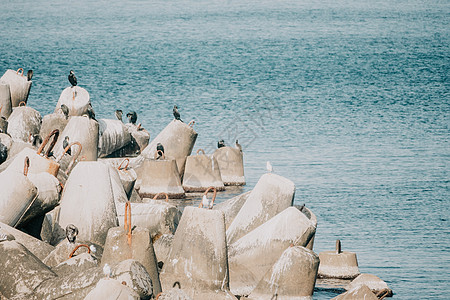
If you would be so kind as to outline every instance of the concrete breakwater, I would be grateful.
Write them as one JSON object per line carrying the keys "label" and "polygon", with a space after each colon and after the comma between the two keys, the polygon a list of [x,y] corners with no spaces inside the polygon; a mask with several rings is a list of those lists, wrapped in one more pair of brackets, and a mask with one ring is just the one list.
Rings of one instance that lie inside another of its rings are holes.
{"label": "concrete breakwater", "polygon": [[[393,294],[386,285],[375,283],[373,277],[359,277],[355,253],[347,264],[348,252],[342,252],[339,245],[334,253],[317,254],[312,251],[318,219],[309,208],[294,206],[295,185],[290,179],[271,172],[263,175],[251,191],[215,205],[216,194],[230,185],[245,184],[243,160],[245,149],[222,147],[211,154],[191,154],[198,136],[192,123],[187,124],[178,119],[168,121],[168,125],[150,143],[150,136],[135,119],[126,124],[121,120],[97,120],[91,106],[88,92],[78,86],[65,88],[52,114],[43,117],[24,102],[20,107],[11,102],[12,111],[0,136],[4,159],[0,165],[0,263],[4,267],[0,274],[0,297],[8,299],[99,299],[121,294],[134,299],[312,299],[317,278],[331,273],[333,278],[357,279],[347,288],[381,297]],[[200,207],[184,207],[182,198],[192,191],[203,192]],[[327,267],[320,269],[321,257],[326,257]],[[136,156],[123,157],[131,152]],[[32,84],[25,86],[28,93]]]}

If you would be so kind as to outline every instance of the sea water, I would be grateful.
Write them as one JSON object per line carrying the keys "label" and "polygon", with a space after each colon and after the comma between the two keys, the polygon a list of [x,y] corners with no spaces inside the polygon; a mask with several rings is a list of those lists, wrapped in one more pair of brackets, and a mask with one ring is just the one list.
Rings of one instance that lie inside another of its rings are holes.
{"label": "sea water", "polygon": [[[450,1],[391,1],[345,0],[339,1],[269,0],[61,1],[2,0],[0,4],[0,73],[21,67],[34,70],[33,84],[28,103],[45,115],[53,111],[61,91],[69,85],[67,78],[70,69],[75,71],[79,85],[88,90],[98,118],[114,118],[115,109],[138,112],[138,121],[155,137],[172,118],[172,106],[177,104],[183,121],[196,120],[195,129],[199,134],[194,150],[201,147],[211,154],[220,138],[232,146],[237,138],[244,149],[246,187],[231,191],[237,193],[251,189],[265,170],[266,161],[271,161],[275,173],[291,179],[296,185],[295,203],[309,206],[318,218],[314,252],[334,249],[335,239],[341,239],[344,250],[356,252],[361,272],[374,274],[385,280],[395,293],[394,299],[449,299],[450,239],[450,195],[449,191],[450,151],[449,131],[450,115],[449,85]],[[317,289],[313,299],[330,299],[338,294]]]}

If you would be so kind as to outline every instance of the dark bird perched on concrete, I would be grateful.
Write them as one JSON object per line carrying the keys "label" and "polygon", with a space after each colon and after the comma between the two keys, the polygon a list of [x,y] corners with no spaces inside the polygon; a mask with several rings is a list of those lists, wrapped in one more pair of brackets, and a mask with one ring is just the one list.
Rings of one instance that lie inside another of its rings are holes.
{"label": "dark bird perched on concrete", "polygon": [[240,152],[242,152],[242,147],[239,143],[237,139],[236,138],[235,145],[237,149],[239,149]]}
{"label": "dark bird perched on concrete", "polygon": [[225,143],[223,139],[219,141],[217,145],[218,149],[219,148],[225,147]]}
{"label": "dark bird perched on concrete", "polygon": [[76,237],[78,234],[78,229],[75,225],[71,224],[67,225],[67,226],[65,230],[66,236],[66,237],[70,243],[75,243]]}
{"label": "dark bird perched on concrete", "polygon": [[164,147],[161,143],[157,143],[157,148],[156,146],[157,151],[157,155],[156,159],[157,159],[161,158],[164,154]]}
{"label": "dark bird perched on concrete", "polygon": [[72,86],[73,87],[77,85],[77,79],[75,75],[74,74],[73,70],[70,70],[70,75],[69,73],[68,79],[70,83]]}
{"label": "dark bird perched on concrete", "polygon": [[[31,144],[36,147],[39,147],[42,143],[43,140],[42,139],[40,135],[38,134],[34,134],[31,138]],[[52,156],[52,152],[50,152],[51,154]]]}
{"label": "dark bird perched on concrete", "polygon": [[8,155],[7,151],[7,147],[2,143],[0,141],[0,164],[1,164],[5,161],[6,161]]}
{"label": "dark bird perched on concrete", "polygon": [[95,113],[93,109],[91,104],[90,104],[87,109],[87,114],[89,118],[94,120],[96,121],[95,117]]}
{"label": "dark bird perched on concrete", "polygon": [[123,112],[122,110],[116,110],[115,112],[116,118],[122,122],[123,122],[122,118]]}
{"label": "dark bird perched on concrete", "polygon": [[[64,140],[63,141],[63,149],[65,149],[68,145],[69,147],[69,136],[65,136]],[[69,155],[71,155],[71,149],[69,148],[66,153]]]}
{"label": "dark bird perched on concrete", "polygon": [[127,115],[126,115],[130,123],[134,124],[135,126],[137,119],[137,113],[134,111],[127,113]]}
{"label": "dark bird perched on concrete", "polygon": [[183,122],[180,117],[180,113],[179,113],[177,105],[174,105],[173,112],[173,114],[175,119]]}
{"label": "dark bird perched on concrete", "polygon": [[33,74],[33,70],[28,70],[27,75],[27,80],[30,81],[32,80]]}
{"label": "dark bird perched on concrete", "polygon": [[61,109],[66,118],[67,120],[69,116],[69,109],[67,105],[63,104],[61,105]]}

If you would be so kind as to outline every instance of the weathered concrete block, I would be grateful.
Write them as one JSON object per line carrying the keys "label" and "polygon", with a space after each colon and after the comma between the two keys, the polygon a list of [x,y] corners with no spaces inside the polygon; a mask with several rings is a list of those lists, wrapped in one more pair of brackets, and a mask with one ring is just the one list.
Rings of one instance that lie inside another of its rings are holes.
{"label": "weathered concrete block", "polygon": [[121,283],[119,280],[109,279],[100,279],[96,286],[84,299],[85,300],[113,299],[116,300],[140,300],[139,295],[132,289]]}
{"label": "weathered concrete block", "polygon": [[1,83],[9,85],[10,92],[11,102],[12,107],[17,107],[22,101],[26,103],[28,98],[29,92],[32,85],[32,81],[27,78],[28,77],[23,74],[23,70],[24,69],[20,68],[16,71],[8,69],[0,79]]}
{"label": "weathered concrete block", "polygon": [[43,282],[57,277],[57,275],[52,271],[26,248],[21,244],[16,241],[4,241],[0,243],[0,265],[2,266],[0,274],[0,291],[5,297],[10,298],[18,294],[32,294],[37,287]]}
{"label": "weathered concrete block", "polygon": [[[48,280],[39,285],[34,291],[34,295],[39,299],[52,299],[76,300],[83,299],[90,291],[94,289],[98,281],[102,278],[108,277],[104,273],[102,267],[96,267],[77,273],[62,277],[58,277],[52,280]],[[142,264],[132,259],[128,259],[110,267],[110,277],[121,282],[125,282],[127,286],[131,288],[143,299],[149,299],[152,294],[152,284],[149,276]]]}
{"label": "weathered concrete block", "polygon": [[[82,148],[79,159],[87,161],[96,161],[98,157],[99,126],[98,122],[85,115],[83,116],[74,116],[70,118],[64,130],[60,135],[56,144],[54,148],[54,157],[60,157],[64,150],[63,143],[66,136],[69,136],[69,143],[75,142],[79,142],[82,146]],[[71,149],[73,153],[76,151],[75,146]]]}
{"label": "weathered concrete block", "polygon": [[356,277],[360,274],[358,267],[358,263],[357,260],[356,253],[353,252],[341,251],[340,241],[338,240],[336,244],[336,251],[326,251],[319,253],[321,263],[319,267],[318,276],[320,278],[329,278],[352,279]]}
{"label": "weathered concrete block", "polygon": [[103,255],[101,261],[102,268],[105,264],[112,265],[127,259],[134,259],[140,262],[144,266],[151,278],[153,287],[153,291],[156,295],[161,292],[161,288],[156,259],[151,237],[149,232],[146,228],[136,227],[131,233],[131,238],[128,242],[127,230],[122,227],[115,227],[110,229],[105,243]]}
{"label": "weathered concrete block", "polygon": [[186,293],[194,299],[235,299],[228,289],[228,273],[227,250],[225,235],[225,228],[223,212],[206,209],[190,207],[186,207],[184,211],[179,225],[174,237],[172,245],[172,249],[160,275],[163,290],[170,288],[177,281],[180,283]]}
{"label": "weathered concrete block", "polygon": [[202,192],[206,191],[210,187],[214,187],[218,191],[222,191],[226,189],[222,181],[220,173],[218,164],[215,158],[204,155],[200,155],[188,156],[186,162],[185,166],[185,170],[183,178],[183,187],[185,191],[190,192]]}
{"label": "weathered concrete block", "polygon": [[12,235],[18,243],[22,244],[34,255],[41,260],[48,256],[50,252],[54,249],[54,247],[46,243],[12,227],[0,222],[0,234]]}
{"label": "weathered concrete block", "polygon": [[[181,212],[174,205],[158,200],[150,200],[146,203],[131,203],[132,220],[134,225],[148,229],[152,237],[155,238],[163,234],[174,234],[177,228],[181,218]],[[123,203],[116,204],[118,215],[119,223],[122,227],[125,214],[125,204]]]}
{"label": "weathered concrete block", "polygon": [[389,289],[388,284],[375,275],[371,274],[361,274],[358,276],[345,287],[346,290],[351,290],[357,287],[364,285],[368,287],[372,292],[377,293],[383,290]]}
{"label": "weathered concrete block", "polygon": [[246,201],[227,230],[227,240],[229,245],[268,220],[285,209],[291,206],[293,202],[295,191],[295,186],[293,182],[283,177],[272,173],[269,173],[262,176],[248,197]]}
{"label": "weathered concrete block", "polygon": [[90,105],[90,97],[88,92],[83,88],[79,86],[73,87],[68,87],[63,90],[57,103],[54,111],[55,113],[59,111],[63,103],[69,108],[69,116],[81,116],[87,113],[87,111]]}
{"label": "weathered concrete block", "polygon": [[79,239],[90,241],[103,245],[109,228],[118,226],[118,223],[110,172],[110,167],[100,162],[86,162],[82,161],[76,165],[69,177],[65,186],[61,199],[59,218],[58,223],[63,228],[70,224],[74,224],[79,230]]}
{"label": "weathered concrete block", "polygon": [[10,88],[9,84],[0,81],[0,107],[2,107],[1,111],[0,112],[0,118],[3,117],[6,119],[8,118],[12,111]]}
{"label": "weathered concrete block", "polygon": [[53,130],[58,129],[61,134],[69,121],[66,117],[62,112],[58,111],[58,112],[47,115],[43,117],[39,135],[43,138],[47,137]]}
{"label": "weathered concrete block", "polygon": [[332,298],[332,300],[358,300],[362,299],[367,300],[376,300],[378,299],[372,291],[365,285],[360,285],[354,287],[346,292],[337,296],[337,297]]}
{"label": "weathered concrete block", "polygon": [[304,247],[298,246],[293,246],[285,250],[277,261],[264,276],[249,296],[250,299],[272,299],[275,294],[278,299],[312,299],[319,263],[319,256],[312,251]]}
{"label": "weathered concrete block", "polygon": [[[294,206],[307,216],[313,224],[316,229],[317,227],[317,218],[315,214],[308,208],[304,205],[300,206],[298,205],[294,205]],[[306,247],[307,248],[311,250],[313,250],[315,235],[315,233]]]}
{"label": "weathered concrete block", "polygon": [[127,123],[126,125],[125,123],[126,128],[131,135],[131,144],[130,142],[131,147],[126,147],[127,153],[140,153],[148,146],[150,138],[150,135],[148,131],[142,128],[142,126],[139,126],[131,123]]}
{"label": "weathered concrete block", "polygon": [[131,142],[131,135],[128,131],[125,125],[122,121],[118,120],[106,119],[98,119],[99,129],[98,155],[98,157],[105,157],[114,152],[125,146]]}
{"label": "weathered concrete block", "polygon": [[30,107],[25,106],[21,106],[14,109],[8,119],[8,134],[14,139],[20,140],[24,142],[28,142],[30,138],[30,135],[34,136],[39,134],[42,119],[40,113],[34,109]]}
{"label": "weathered concrete block", "polygon": [[215,210],[223,211],[225,215],[225,220],[226,228],[228,229],[230,225],[242,207],[245,202],[248,198],[251,192],[252,191],[248,191],[248,192],[242,194],[234,197],[225,201],[221,203],[216,204],[214,207]]}
{"label": "weathered concrete block", "polygon": [[229,246],[228,251],[230,274],[230,287],[232,292],[236,295],[248,295],[256,286],[265,274],[279,258],[282,253],[286,249],[292,244],[295,246],[306,246],[315,231],[315,228],[310,220],[302,213],[297,209],[293,207],[289,207],[265,223],[258,227]]}
{"label": "weathered concrete block", "polygon": [[139,195],[144,198],[146,197],[151,198],[160,193],[167,193],[170,198],[184,198],[185,196],[184,190],[181,184],[181,181],[176,162],[172,159],[159,160],[145,159],[140,166],[135,169],[138,176],[138,186],[137,186]]}
{"label": "weathered concrete block", "polygon": [[155,240],[153,244],[158,264],[158,266],[160,269],[162,268],[161,263],[162,261],[162,266],[166,262],[169,256],[170,250],[171,250],[174,236],[173,234],[164,234]]}
{"label": "weathered concrete block", "polygon": [[225,185],[245,185],[244,167],[243,162],[243,153],[238,149],[230,147],[223,147],[218,149],[214,152],[213,156],[218,162],[222,180]]}
{"label": "weathered concrete block", "polygon": [[[53,249],[43,260],[46,265],[52,268],[56,267],[62,263],[70,259],[70,255],[78,246],[83,245],[88,245],[91,251],[90,255],[97,259],[101,258],[103,253],[103,249],[100,245],[89,242],[79,241],[72,243],[67,240],[63,240],[55,247]],[[86,253],[87,254],[89,250],[85,247],[79,247],[74,255],[78,255]]]}
{"label": "weathered concrete block", "polygon": [[186,159],[191,153],[197,137],[197,134],[193,128],[178,120],[173,120],[165,127],[145,149],[134,163],[139,164],[145,159],[143,158],[152,159],[155,157],[157,144],[160,143],[164,146],[165,151],[164,152],[166,158],[175,158],[178,170],[180,175],[183,176],[184,172],[184,167]]}
{"label": "weathered concrete block", "polygon": [[52,269],[58,276],[67,276],[71,274],[78,273],[98,266],[98,260],[94,257],[88,253],[82,253],[66,260],[62,262]]}

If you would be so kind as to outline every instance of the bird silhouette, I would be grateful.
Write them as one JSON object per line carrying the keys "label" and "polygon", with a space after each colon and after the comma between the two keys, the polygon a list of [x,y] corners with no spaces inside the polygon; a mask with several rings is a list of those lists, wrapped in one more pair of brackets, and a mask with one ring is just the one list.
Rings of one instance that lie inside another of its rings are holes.
{"label": "bird silhouette", "polygon": [[[65,136],[64,140],[63,141],[63,149],[66,149],[67,146],[68,148],[69,144],[69,136]],[[71,149],[69,148],[66,153],[69,155],[71,155]]]}
{"label": "bird silhouette", "polygon": [[65,230],[66,236],[66,237],[70,243],[75,243],[76,237],[78,234],[78,229],[75,225],[71,224],[67,225],[67,226]]}
{"label": "bird silhouette", "polygon": [[122,110],[116,110],[115,113],[116,118],[122,122],[123,122],[122,118],[123,112]]}
{"label": "bird silhouette", "polygon": [[77,85],[77,79],[73,71],[74,70],[70,70],[70,72],[68,76],[68,79],[70,83],[72,86],[73,87]]}
{"label": "bird silhouette", "polygon": [[5,146],[0,140],[0,164],[1,164],[5,161],[6,161],[8,155],[7,152],[8,148],[7,150],[6,144]]}
{"label": "bird silhouette", "polygon": [[237,149],[239,149],[240,152],[242,152],[242,147],[239,143],[237,139],[236,138],[235,145]]}
{"label": "bird silhouette", "polygon": [[94,111],[92,106],[90,103],[89,105],[86,112],[87,112],[87,114],[89,118],[94,120],[96,121],[95,115],[95,111]]}
{"label": "bird silhouette", "polygon": [[137,119],[137,113],[134,111],[127,113],[127,115],[126,115],[130,123],[131,123],[135,125],[136,125]]}
{"label": "bird silhouette", "polygon": [[179,113],[177,105],[174,105],[173,110],[173,115],[176,120],[182,121],[180,117],[180,113]]}
{"label": "bird silhouette", "polygon": [[273,167],[271,163],[269,162],[271,161],[267,161],[266,164],[266,170],[270,173],[274,172],[273,171]]}
{"label": "bird silhouette", "polygon": [[203,195],[202,200],[202,207],[205,208],[210,208],[210,200],[205,196],[207,195]]}
{"label": "bird silhouette", "polygon": [[69,107],[67,105],[63,104],[61,106],[61,110],[65,116],[67,120],[69,116]]}
{"label": "bird silhouette", "polygon": [[225,147],[225,143],[223,139],[219,141],[217,145],[218,149],[219,148]]}
{"label": "bird silhouette", "polygon": [[33,76],[33,70],[28,70],[27,75],[27,81],[31,81]]}
{"label": "bird silhouette", "polygon": [[104,277],[110,278],[112,274],[110,266],[106,263],[103,268],[103,274],[106,276]]}
{"label": "bird silhouette", "polygon": [[157,156],[156,159],[160,159],[164,154],[164,147],[161,143],[157,143],[157,147],[156,148],[157,152]]}

